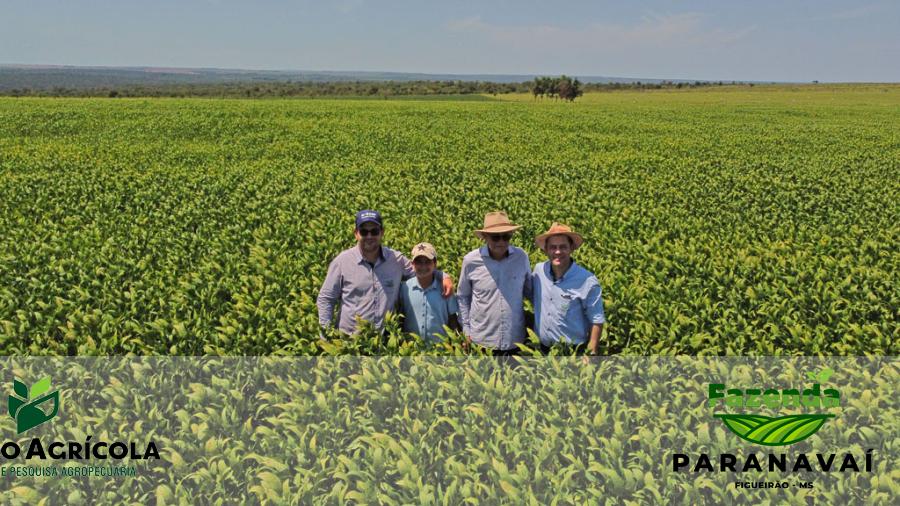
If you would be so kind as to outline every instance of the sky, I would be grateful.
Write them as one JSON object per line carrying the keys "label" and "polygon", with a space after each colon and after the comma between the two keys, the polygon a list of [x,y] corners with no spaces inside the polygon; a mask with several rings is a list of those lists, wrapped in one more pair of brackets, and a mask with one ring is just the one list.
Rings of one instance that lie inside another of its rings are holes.
{"label": "sky", "polygon": [[27,64],[93,66],[135,66],[273,70],[417,72],[447,74],[495,74],[597,76],[660,79],[819,82],[900,82],[900,0],[856,3],[832,0],[680,1],[650,0],[641,2],[504,0],[414,1],[337,0],[330,2],[262,0],[240,2],[228,0],[29,0],[0,0],[0,64]]}

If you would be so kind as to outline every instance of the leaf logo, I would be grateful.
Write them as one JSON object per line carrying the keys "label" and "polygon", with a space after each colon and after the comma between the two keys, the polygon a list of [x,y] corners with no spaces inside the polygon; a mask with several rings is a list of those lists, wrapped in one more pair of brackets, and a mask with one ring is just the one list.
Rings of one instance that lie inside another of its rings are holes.
{"label": "leaf logo", "polygon": [[818,379],[820,383],[823,383],[828,380],[829,377],[834,373],[834,369],[826,369],[819,372]]}
{"label": "leaf logo", "polygon": [[784,446],[801,441],[811,436],[820,429],[827,419],[836,415],[791,415],[774,418],[759,415],[717,414],[713,417],[721,418],[727,427],[740,438],[753,443],[768,446]]}
{"label": "leaf logo", "polygon": [[[784,389],[780,393],[774,389],[765,390],[756,388],[747,390],[746,403],[744,392],[739,389],[727,389],[728,398],[721,392],[726,389],[724,384],[709,384],[709,407],[715,407],[717,402],[721,400],[729,407],[760,407],[764,404],[768,407],[816,407],[821,406],[835,408],[840,406],[840,394],[836,389],[830,388],[821,390],[821,384],[828,380],[835,371],[831,369],[823,369],[817,373],[807,371],[806,375],[814,383],[812,389]],[[808,438],[817,432],[829,418],[836,417],[831,414],[809,414],[774,417],[759,415],[737,414],[714,414],[713,417],[720,418],[729,430],[740,438],[752,443],[768,446],[783,446],[795,443]],[[762,403],[759,398],[762,393],[763,397]]]}
{"label": "leaf logo", "polygon": [[[14,389],[15,395],[9,395],[9,415],[16,421],[17,435],[37,426],[55,417],[59,409],[59,390],[43,395],[50,389],[50,377],[48,376],[33,385],[30,389],[23,383],[14,379]],[[48,415],[39,407],[49,400],[53,400],[53,411]]]}

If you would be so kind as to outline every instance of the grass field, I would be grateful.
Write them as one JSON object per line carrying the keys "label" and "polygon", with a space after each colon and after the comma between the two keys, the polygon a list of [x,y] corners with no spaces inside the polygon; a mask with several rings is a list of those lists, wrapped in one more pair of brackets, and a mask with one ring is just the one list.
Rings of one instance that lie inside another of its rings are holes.
{"label": "grass field", "polygon": [[587,238],[575,258],[600,278],[609,324],[602,343],[606,352],[630,354],[705,354],[898,355],[900,347],[900,88],[878,86],[774,87],[596,94],[572,104],[544,102],[475,102],[0,99],[0,354],[320,354],[314,301],[329,261],[352,243],[353,215],[361,208],[380,209],[387,223],[386,245],[405,251],[423,239],[436,244],[441,267],[457,278],[463,255],[480,244],[471,233],[489,210],[505,210],[522,229],[512,243],[525,248],[534,263],[545,259],[532,241],[554,221],[566,222]]}
{"label": "grass field", "polygon": [[[606,92],[590,92],[577,99],[576,103],[633,104],[699,104],[722,105],[749,105],[758,104],[792,106],[821,105],[832,106],[836,105],[845,106],[851,105],[894,106],[900,105],[900,84],[820,84],[814,85],[748,85],[636,91],[629,90]],[[531,94],[505,94],[495,97],[503,101],[526,102],[553,102],[548,98],[536,99]]]}

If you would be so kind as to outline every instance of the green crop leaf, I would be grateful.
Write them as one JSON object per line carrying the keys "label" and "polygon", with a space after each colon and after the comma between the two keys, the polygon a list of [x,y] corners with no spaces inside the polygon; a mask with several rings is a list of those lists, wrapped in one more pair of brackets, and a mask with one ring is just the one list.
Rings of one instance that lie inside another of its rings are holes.
{"label": "green crop leaf", "polygon": [[717,418],[721,418],[727,427],[735,434],[746,441],[767,446],[782,446],[795,443],[811,436],[820,429],[827,419],[836,415],[791,415],[774,418],[756,415],[712,415]]}
{"label": "green crop leaf", "polygon": [[834,373],[834,369],[825,369],[821,371],[820,371],[817,378],[820,383],[823,383],[828,380],[829,377]]}
{"label": "green crop leaf", "polygon": [[48,391],[50,387],[50,376],[47,376],[33,385],[31,390],[31,394],[32,398],[36,398],[41,395]]}

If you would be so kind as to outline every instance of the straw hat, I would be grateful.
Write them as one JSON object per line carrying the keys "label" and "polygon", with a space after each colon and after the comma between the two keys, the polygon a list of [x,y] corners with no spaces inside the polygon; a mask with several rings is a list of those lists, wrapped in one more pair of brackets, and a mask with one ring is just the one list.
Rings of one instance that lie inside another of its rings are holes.
{"label": "straw hat", "polygon": [[583,237],[577,233],[573,232],[571,228],[563,224],[556,222],[555,221],[546,233],[539,236],[535,239],[535,243],[541,250],[545,249],[547,239],[552,236],[557,235],[564,235],[572,239],[573,243],[573,251],[578,249],[583,244]]}
{"label": "straw hat", "polygon": [[506,213],[502,212],[490,212],[485,215],[483,229],[473,231],[474,235],[481,238],[485,238],[483,234],[493,234],[516,231],[522,227],[520,226],[515,226],[511,224]]}

